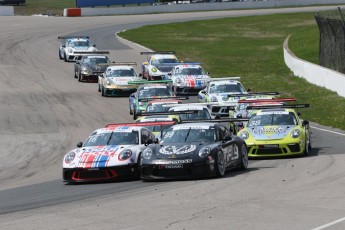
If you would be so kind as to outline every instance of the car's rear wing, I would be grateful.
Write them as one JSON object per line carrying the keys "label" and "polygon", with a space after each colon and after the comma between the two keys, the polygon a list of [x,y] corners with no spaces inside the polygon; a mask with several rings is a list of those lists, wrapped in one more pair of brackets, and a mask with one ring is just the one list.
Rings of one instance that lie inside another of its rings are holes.
{"label": "car's rear wing", "polygon": [[174,107],[190,105],[191,106],[196,106],[194,105],[199,106],[197,105],[203,106],[214,105],[218,105],[218,102],[196,102],[194,103],[189,103],[173,104],[166,104],[161,106],[166,107]]}
{"label": "car's rear wing", "polygon": [[136,67],[137,63],[135,62],[111,62],[109,63],[101,63],[97,65],[100,66],[119,66],[126,65],[130,66],[135,65]]}
{"label": "car's rear wing", "polygon": [[129,81],[128,84],[131,85],[149,84],[158,83],[172,83],[172,80],[155,80],[151,81],[145,80],[140,80],[138,81]]}
{"label": "car's rear wing", "polygon": [[231,93],[227,94],[227,97],[250,97],[263,95],[264,96],[276,96],[281,94],[278,92],[251,92],[249,93]]}
{"label": "car's rear wing", "polygon": [[105,50],[99,50],[97,51],[75,51],[74,54],[83,55],[95,55],[99,54],[102,55],[106,54],[110,54],[110,52]]}
{"label": "car's rear wing", "polygon": [[59,36],[58,38],[59,40],[74,39],[74,38],[77,39],[82,39],[80,38],[85,39],[89,39],[89,36]]}
{"label": "car's rear wing", "polygon": [[141,116],[145,116],[162,115],[171,115],[188,114],[194,114],[199,112],[201,110],[186,110],[184,111],[177,111],[161,112],[145,112],[141,113]]}
{"label": "car's rear wing", "polygon": [[265,102],[270,103],[278,103],[287,102],[296,101],[296,98],[280,98],[264,99],[255,99],[252,98],[248,99],[238,100],[238,103],[267,103]]}
{"label": "car's rear wing", "polygon": [[310,104],[292,104],[290,105],[265,105],[253,106],[255,105],[251,106],[247,106],[246,110],[255,110],[268,109],[285,108],[309,108],[310,106]]}
{"label": "car's rear wing", "polygon": [[167,100],[171,99],[182,100],[187,100],[190,98],[186,96],[187,97],[182,97],[170,96],[166,96],[168,97],[161,96],[163,97],[155,98],[150,97],[148,98],[138,98],[138,101],[141,102],[146,102],[154,100]]}
{"label": "car's rear wing", "polygon": [[147,51],[143,52],[140,52],[141,55],[147,55],[162,54],[176,54],[176,52],[174,51]]}
{"label": "car's rear wing", "polygon": [[182,120],[181,123],[197,123],[202,122],[200,123],[207,122],[218,122],[216,123],[225,122],[244,122],[249,121],[249,118],[221,118],[219,119],[203,119],[187,120]]}
{"label": "car's rear wing", "polygon": [[233,76],[235,77],[227,77],[217,78],[213,78],[201,79],[199,80],[203,80],[207,82],[217,81],[230,80],[240,80],[241,77],[237,76]]}
{"label": "car's rear wing", "polygon": [[110,128],[124,126],[140,126],[138,127],[145,126],[153,126],[168,125],[172,125],[176,124],[176,121],[153,121],[151,122],[144,122],[126,123],[120,123],[108,124],[104,127],[106,128]]}

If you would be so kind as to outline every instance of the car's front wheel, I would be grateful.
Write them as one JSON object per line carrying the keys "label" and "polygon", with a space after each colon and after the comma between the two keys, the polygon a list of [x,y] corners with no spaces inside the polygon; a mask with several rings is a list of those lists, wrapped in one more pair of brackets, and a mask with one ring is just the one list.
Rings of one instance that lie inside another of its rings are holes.
{"label": "car's front wheel", "polygon": [[138,117],[136,110],[135,108],[133,111],[133,118],[135,121]]}
{"label": "car's front wheel", "polygon": [[215,157],[215,168],[214,166],[216,176],[220,177],[224,176],[225,172],[225,161],[223,152],[219,151],[218,151]]}
{"label": "car's front wheel", "polygon": [[59,59],[62,60],[63,58],[59,49]]}
{"label": "car's front wheel", "polygon": [[242,144],[240,148],[240,169],[244,170],[248,168],[248,155],[247,146],[244,144]]}
{"label": "car's front wheel", "polygon": [[65,52],[63,58],[66,63],[68,61],[67,58],[67,57]]}
{"label": "car's front wheel", "polygon": [[98,86],[98,92],[101,92],[101,87],[99,83]]}
{"label": "car's front wheel", "polygon": [[81,82],[82,80],[82,74],[80,72],[78,75],[78,81]]}
{"label": "car's front wheel", "polygon": [[103,86],[101,90],[101,94],[104,98],[106,95],[105,88]]}

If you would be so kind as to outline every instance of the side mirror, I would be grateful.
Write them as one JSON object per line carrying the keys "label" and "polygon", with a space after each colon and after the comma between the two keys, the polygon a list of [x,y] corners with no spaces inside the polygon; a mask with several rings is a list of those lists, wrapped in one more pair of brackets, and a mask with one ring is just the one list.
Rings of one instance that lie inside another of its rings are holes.
{"label": "side mirror", "polygon": [[170,72],[167,74],[170,76],[172,76],[172,73]]}
{"label": "side mirror", "polygon": [[300,111],[299,113],[298,111],[297,114],[300,118],[301,114]]}
{"label": "side mirror", "polygon": [[149,138],[145,141],[144,145],[145,143],[145,146],[149,146],[148,145],[153,143],[153,140]]}
{"label": "side mirror", "polygon": [[305,120],[303,120],[302,125],[303,126],[309,125],[309,121]]}
{"label": "side mirror", "polygon": [[232,140],[232,138],[229,134],[228,136],[225,136],[222,141],[224,143]]}
{"label": "side mirror", "polygon": [[93,47],[96,47],[96,45],[93,45]]}
{"label": "side mirror", "polygon": [[61,46],[64,48],[67,46],[63,45]]}
{"label": "side mirror", "polygon": [[82,141],[81,143],[80,141],[76,146],[79,148],[81,148],[83,145]]}
{"label": "side mirror", "polygon": [[159,143],[159,139],[158,138],[154,138],[153,142],[154,144],[158,144]]}
{"label": "side mirror", "polygon": [[247,92],[251,92],[252,91],[249,87],[247,90]]}
{"label": "side mirror", "polygon": [[139,77],[143,77],[143,74],[141,73],[140,72]]}
{"label": "side mirror", "polygon": [[133,94],[131,94],[130,97],[135,98],[135,95]]}
{"label": "side mirror", "polygon": [[206,91],[205,90],[201,90],[200,93],[205,94],[206,94]]}
{"label": "side mirror", "polygon": [[220,115],[216,115],[215,118],[216,119],[221,119],[221,116]]}

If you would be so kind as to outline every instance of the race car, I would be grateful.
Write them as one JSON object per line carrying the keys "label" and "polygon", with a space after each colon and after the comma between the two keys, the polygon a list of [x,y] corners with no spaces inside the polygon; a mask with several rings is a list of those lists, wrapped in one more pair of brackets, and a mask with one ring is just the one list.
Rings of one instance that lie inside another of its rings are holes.
{"label": "race car", "polygon": [[248,156],[253,158],[264,157],[278,157],[300,155],[308,155],[311,148],[311,143],[309,122],[300,118],[298,113],[293,108],[304,108],[309,107],[309,104],[296,104],[294,105],[257,106],[254,107],[250,106],[246,108],[255,110],[251,116],[246,127],[239,131],[237,135],[244,139],[248,147]]}
{"label": "race car", "polygon": [[[296,98],[274,98],[264,99],[256,98],[252,98],[250,99],[238,100],[238,102],[237,106],[235,106],[233,110],[229,110],[229,118],[247,118],[249,119],[251,115],[255,110],[255,106],[256,107],[261,106],[277,106],[286,104],[288,102],[296,101]],[[234,123],[230,123],[230,129],[235,135],[240,130],[247,125],[247,122],[232,122]],[[250,105],[253,109],[250,110],[246,108]]]}
{"label": "race car", "polygon": [[140,157],[141,154],[146,147],[147,141],[155,137],[153,133],[139,124],[131,123],[123,124],[110,124],[103,128],[93,131],[84,143],[80,142],[77,146],[77,148],[70,151],[64,156],[63,163],[63,180],[66,182],[82,182],[108,180],[113,180],[125,178],[132,178],[139,177]]}
{"label": "race car", "polygon": [[108,57],[102,54],[109,54],[109,51],[96,51],[94,52],[77,52],[81,54],[81,55],[75,63],[74,66],[74,77],[78,79],[79,82],[83,81],[84,82],[98,82],[98,76],[104,72],[106,70],[107,66],[103,66],[98,64],[103,64],[110,63],[110,61]]}
{"label": "race car", "polygon": [[[150,84],[143,84],[141,83],[146,81],[141,81],[143,82],[138,82],[139,86],[136,92],[132,93],[129,97],[129,112],[132,116],[133,114],[133,119],[136,120],[142,113],[146,111],[147,104],[149,100],[162,98],[170,99],[172,98],[176,98],[176,95],[174,94],[172,89],[170,85],[166,84],[163,83],[165,83],[172,82],[170,81],[151,81]],[[133,84],[137,84],[137,82],[129,82],[129,84]]]}
{"label": "race car", "polygon": [[143,78],[149,80],[165,80],[169,79],[168,72],[169,74],[174,66],[179,64],[179,62],[175,55],[174,56],[175,52],[171,51],[167,51],[169,52],[142,52],[139,54],[143,55],[147,55],[147,57],[148,61],[143,62],[142,66],[143,74]]}
{"label": "race car", "polygon": [[173,69],[172,67],[171,73],[168,74],[173,82],[173,89],[176,95],[183,94],[197,94],[198,92],[206,87],[207,80],[211,79],[208,75],[208,73],[204,71],[200,64],[201,63],[185,63],[174,66]]}
{"label": "race car", "polygon": [[170,108],[163,105],[172,104],[182,104],[182,100],[187,99],[189,98],[179,98],[167,99],[161,98],[163,99],[153,99],[148,101],[146,109],[146,113],[155,112],[167,112],[169,109]]}
{"label": "race car", "polygon": [[136,65],[136,63],[130,62],[117,62],[119,63],[101,64],[99,66],[106,66],[106,71],[98,76],[98,90],[102,96],[119,96],[128,95],[136,91],[137,87],[136,86],[128,83],[132,81],[141,80],[140,75],[137,74],[132,65]]}
{"label": "race car", "polygon": [[217,123],[203,122],[205,123],[194,123],[178,124],[171,127],[166,131],[163,137],[159,142],[156,138],[153,144],[148,145],[142,154],[141,165],[141,177],[143,180],[166,179],[185,179],[203,177],[224,176],[226,170],[237,168],[246,169],[248,166],[248,161],[247,148],[245,143],[241,138],[232,135],[230,131],[224,126]]}
{"label": "race car", "polygon": [[59,47],[59,58],[64,60],[65,62],[72,61],[76,61],[79,55],[81,54],[77,54],[74,52],[85,51],[92,51],[90,52],[97,51],[97,50],[96,46],[91,43],[88,36],[65,36],[61,37],[57,37],[61,42],[60,46]]}
{"label": "race car", "polygon": [[[167,129],[172,126],[180,122],[181,121],[178,116],[168,117],[167,117],[163,115],[155,115],[153,116],[147,116],[138,118],[135,122],[138,123],[145,124],[143,125],[148,124],[147,126],[144,126],[148,129],[154,134],[156,138],[161,139]],[[155,123],[155,125],[152,125],[152,123]]]}

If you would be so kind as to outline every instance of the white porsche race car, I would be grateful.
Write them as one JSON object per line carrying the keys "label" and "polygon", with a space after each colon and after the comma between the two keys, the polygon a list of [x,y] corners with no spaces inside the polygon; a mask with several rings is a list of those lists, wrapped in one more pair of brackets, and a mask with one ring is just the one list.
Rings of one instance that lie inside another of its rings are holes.
{"label": "white porsche race car", "polygon": [[173,67],[171,73],[168,75],[170,76],[172,81],[173,81],[173,89],[176,95],[181,94],[190,94],[197,93],[201,90],[205,88],[208,80],[211,79],[208,75],[208,73],[204,71],[200,64],[201,63],[182,63],[184,64],[180,64]]}
{"label": "white porsche race car", "polygon": [[97,50],[96,46],[91,43],[88,36],[65,36],[63,37],[58,37],[58,38],[61,42],[61,43],[59,47],[59,58],[64,60],[65,62],[72,61],[76,61],[81,54],[77,53],[83,51],[88,51],[92,52],[97,51]]}
{"label": "white porsche race car", "polygon": [[63,180],[66,182],[82,182],[108,180],[113,180],[125,178],[139,177],[140,155],[146,147],[145,145],[148,140],[153,140],[156,136],[140,123],[130,123],[126,124],[111,124],[103,128],[93,131],[83,145],[82,141],[78,144],[76,149],[72,150],[66,154],[63,160]]}
{"label": "white porsche race car", "polygon": [[171,71],[174,66],[179,64],[178,60],[174,54],[176,52],[170,51],[168,52],[141,52],[142,55],[148,55],[146,56],[152,55],[148,59],[148,61],[147,61],[142,64],[143,74],[143,78],[147,79],[148,80],[165,80],[170,78],[168,75]]}

